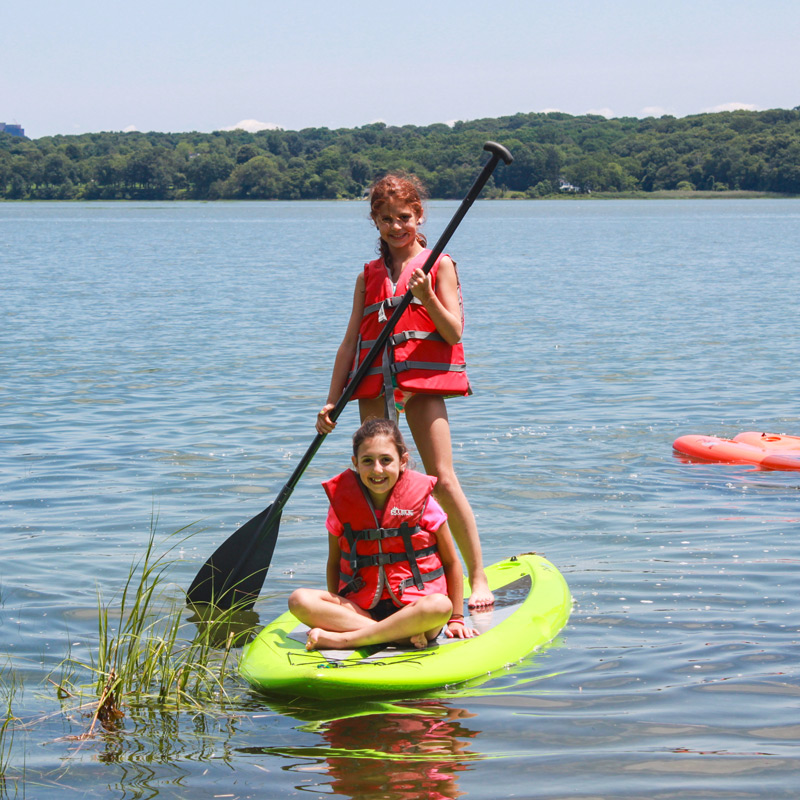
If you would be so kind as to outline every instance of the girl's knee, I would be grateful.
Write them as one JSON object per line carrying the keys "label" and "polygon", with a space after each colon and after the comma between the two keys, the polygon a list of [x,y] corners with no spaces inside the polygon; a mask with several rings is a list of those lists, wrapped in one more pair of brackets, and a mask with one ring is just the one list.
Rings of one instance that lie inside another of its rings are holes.
{"label": "girl's knee", "polygon": [[434,489],[434,494],[438,496],[447,498],[456,496],[461,490],[460,484],[454,472],[450,471],[444,471],[436,475],[437,479],[437,483]]}
{"label": "girl's knee", "polygon": [[425,611],[433,615],[440,616],[449,616],[452,612],[452,604],[448,596],[441,593],[435,593],[430,595],[426,595],[422,600],[424,604]]}
{"label": "girl's knee", "polygon": [[289,598],[288,603],[289,610],[293,613],[308,608],[314,591],[306,588],[298,588],[292,592]]}

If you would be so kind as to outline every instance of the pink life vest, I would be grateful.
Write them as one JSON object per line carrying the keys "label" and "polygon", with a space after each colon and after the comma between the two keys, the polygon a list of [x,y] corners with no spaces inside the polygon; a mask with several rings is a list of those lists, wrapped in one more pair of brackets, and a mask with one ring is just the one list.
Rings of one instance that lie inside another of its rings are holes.
{"label": "pink life vest", "polygon": [[[448,396],[471,394],[462,344],[450,345],[441,336],[421,302],[414,299],[403,313],[387,343],[385,350],[377,356],[372,366],[354,392],[353,398],[375,398],[383,394],[391,398],[394,385],[405,392],[433,394]],[[392,283],[389,272],[382,258],[367,263],[364,268],[365,286],[365,305],[352,375],[365,358],[395,308],[402,300],[408,289],[408,281],[415,270],[423,265],[431,250],[425,249],[405,267],[395,287]],[[440,255],[430,272],[433,288],[441,259]],[[461,306],[460,284],[457,292]]]}
{"label": "pink life vest", "polygon": [[379,519],[368,492],[354,471],[349,469],[322,484],[338,519],[345,529],[339,538],[341,551],[339,593],[365,609],[373,608],[387,590],[392,601],[399,607],[425,595],[437,592],[447,595],[447,584],[434,533],[420,528],[423,513],[437,479],[411,470],[404,471],[393,488]]}

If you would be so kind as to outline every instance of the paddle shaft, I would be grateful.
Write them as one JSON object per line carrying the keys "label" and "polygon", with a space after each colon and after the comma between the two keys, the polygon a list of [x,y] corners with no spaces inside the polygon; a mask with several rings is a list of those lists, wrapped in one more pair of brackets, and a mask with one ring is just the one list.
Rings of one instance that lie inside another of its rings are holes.
{"label": "paddle shaft", "polygon": [[[430,252],[421,270],[427,275],[441,255],[452,236],[487,182],[501,159],[508,165],[513,160],[507,149],[494,142],[487,142],[483,149],[492,153],[490,160],[486,163],[449,223]],[[386,344],[400,318],[414,298],[410,288],[405,294],[368,352],[365,358],[353,375],[333,409],[329,413],[330,420],[335,422],[341,414],[357,388]],[[311,461],[327,435],[318,433],[273,504],[276,513],[280,513],[308,465]]]}
{"label": "paddle shaft", "polygon": [[[257,597],[270,564],[278,534],[281,513],[298,482],[327,435],[318,433],[286,483],[270,506],[248,522],[221,545],[199,571],[186,595],[190,603],[212,603],[222,608],[241,603],[250,608]],[[432,249],[422,268],[425,274],[429,273],[455,231],[500,161],[510,164],[513,158],[507,149],[495,142],[487,142],[484,147],[491,155],[451,220]],[[405,294],[344,390],[328,417],[333,421],[339,417],[360,383],[387,342],[404,311],[412,301],[413,295],[409,289]],[[250,564],[251,560],[261,561],[256,566]],[[258,550],[258,558],[252,558]]]}

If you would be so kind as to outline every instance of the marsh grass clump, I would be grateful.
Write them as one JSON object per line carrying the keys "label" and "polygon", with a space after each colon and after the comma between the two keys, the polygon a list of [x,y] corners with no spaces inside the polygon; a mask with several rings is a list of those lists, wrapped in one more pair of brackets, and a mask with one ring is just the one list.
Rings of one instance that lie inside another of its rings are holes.
{"label": "marsh grass clump", "polygon": [[6,797],[8,788],[7,781],[14,781],[8,773],[11,761],[15,726],[18,721],[13,711],[12,706],[19,684],[16,675],[8,665],[0,669],[0,797]]}
{"label": "marsh grass clump", "polygon": [[[174,546],[161,555],[156,555],[154,536],[152,532],[143,556],[133,563],[119,595],[106,601],[98,592],[98,639],[96,649],[85,662],[69,656],[61,664],[61,681],[55,681],[60,697],[79,698],[83,710],[92,709],[90,726],[84,737],[92,735],[99,724],[104,731],[116,731],[129,706],[149,706],[170,711],[220,709],[229,701],[225,680],[231,665],[231,650],[249,636],[248,619],[239,608],[213,614],[201,613],[196,608],[188,618],[183,598],[165,602],[166,586],[165,574],[172,562],[168,557]],[[73,682],[76,674],[93,676],[90,684],[76,687]],[[95,699],[87,702],[86,697],[91,692]]]}

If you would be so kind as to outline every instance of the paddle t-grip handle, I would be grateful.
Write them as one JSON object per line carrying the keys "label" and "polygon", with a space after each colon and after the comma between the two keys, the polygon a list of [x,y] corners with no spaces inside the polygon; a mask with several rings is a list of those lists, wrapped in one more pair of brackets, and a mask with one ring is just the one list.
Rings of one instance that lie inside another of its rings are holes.
{"label": "paddle t-grip handle", "polygon": [[513,161],[513,157],[508,149],[498,143],[491,141],[487,141],[484,145],[483,149],[495,155],[507,165],[510,165]]}

